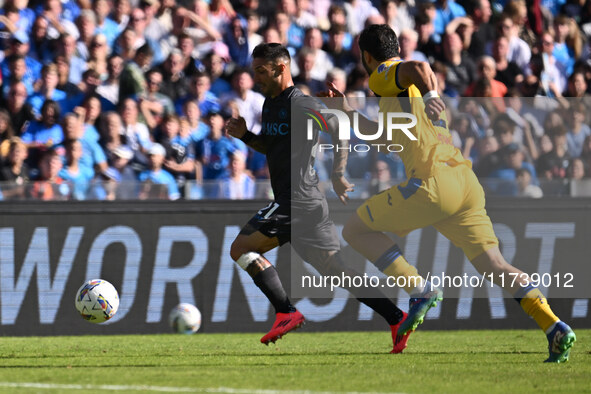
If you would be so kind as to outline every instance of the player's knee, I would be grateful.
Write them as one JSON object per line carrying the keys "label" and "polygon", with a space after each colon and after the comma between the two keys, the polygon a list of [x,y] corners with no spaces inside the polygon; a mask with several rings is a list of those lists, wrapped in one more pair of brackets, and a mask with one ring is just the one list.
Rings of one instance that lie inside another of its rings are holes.
{"label": "player's knee", "polygon": [[477,271],[482,274],[493,273],[499,273],[504,272],[510,269],[511,267],[504,258],[498,249],[499,248],[492,248],[473,259],[472,262]]}
{"label": "player's knee", "polygon": [[337,259],[335,251],[329,251],[317,249],[313,249],[306,254],[305,259],[308,262],[322,275],[331,275],[333,272],[331,268],[335,264],[335,260]]}
{"label": "player's knee", "polygon": [[232,259],[236,262],[238,261],[240,257],[249,251],[245,244],[236,239],[232,244],[230,250],[230,255]]}
{"label": "player's knee", "polygon": [[262,255],[256,252],[249,251],[243,254],[237,259],[236,258],[236,263],[252,277],[254,278],[256,276],[261,272],[271,267],[271,263]]}

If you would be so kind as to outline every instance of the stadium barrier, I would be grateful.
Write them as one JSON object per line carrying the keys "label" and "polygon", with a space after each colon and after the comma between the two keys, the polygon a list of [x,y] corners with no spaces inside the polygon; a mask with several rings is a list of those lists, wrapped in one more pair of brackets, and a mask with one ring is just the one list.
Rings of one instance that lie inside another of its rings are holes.
{"label": "stadium barrier", "polygon": [[[197,305],[203,316],[202,332],[265,332],[273,322],[272,308],[246,273],[239,269],[229,256],[231,243],[243,224],[259,209],[268,203],[263,200],[250,201],[102,202],[5,202],[0,205],[0,322],[2,335],[50,335],[160,333],[169,332],[168,313],[179,301]],[[488,208],[507,259],[511,262],[529,260],[537,272],[554,272],[566,267],[565,261],[588,266],[588,241],[591,219],[591,199],[546,198],[537,200],[489,199]],[[467,291],[459,298],[446,299],[441,306],[430,311],[424,329],[535,328],[513,299],[501,297],[498,291],[480,289],[480,293]],[[352,298],[342,298],[342,290],[337,290],[341,296],[328,293],[323,299],[309,298],[293,299],[309,320],[306,331],[362,330],[387,330],[381,318]],[[409,261],[418,265],[420,271],[461,273],[468,265],[460,251],[431,228],[412,232],[401,244]],[[109,281],[119,290],[121,302],[119,311],[108,324],[94,325],[83,320],[74,308],[74,295],[84,280],[100,277]],[[575,328],[591,327],[586,281],[581,293],[572,298],[550,298],[554,311]],[[276,266],[289,289],[289,246],[265,254]],[[357,203],[353,202],[345,207],[333,201],[331,211],[338,226],[342,225]],[[589,276],[576,275],[575,284],[588,280]],[[400,305],[407,309],[407,297],[399,298]]]}
{"label": "stadium barrier", "polygon": [[[149,190],[140,182],[123,182],[119,183],[94,179],[85,186],[75,185],[67,181],[57,184],[43,184],[42,187],[52,189],[42,197],[38,191],[41,186],[34,181],[24,185],[11,182],[0,182],[0,202],[13,201],[33,201],[37,200],[54,201],[77,200],[91,201],[132,200],[169,200],[168,189],[166,185],[149,184]],[[555,180],[537,179],[543,197],[591,197],[591,179],[576,180],[572,179],[561,179]],[[193,181],[185,181],[179,188],[182,192],[182,198],[188,200],[217,199],[229,199],[219,181],[207,181],[200,183]],[[514,197],[518,196],[518,184],[513,180],[489,179],[480,179],[487,196]],[[364,199],[372,195],[376,186],[370,179],[350,179],[356,186],[355,191],[350,194],[352,198],[360,198]],[[273,198],[269,180],[258,180],[254,183],[252,199],[258,199]],[[321,188],[327,191],[329,198],[337,198],[332,191],[330,182],[321,182]],[[405,181],[404,179],[393,179],[387,185],[394,185]]]}

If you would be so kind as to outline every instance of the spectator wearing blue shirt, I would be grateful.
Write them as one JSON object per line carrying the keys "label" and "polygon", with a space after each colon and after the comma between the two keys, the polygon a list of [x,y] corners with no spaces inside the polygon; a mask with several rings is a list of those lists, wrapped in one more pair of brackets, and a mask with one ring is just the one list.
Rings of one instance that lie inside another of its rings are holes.
{"label": "spectator wearing blue shirt", "polygon": [[114,0],[112,10],[110,16],[112,20],[118,24],[118,30],[120,33],[124,31],[129,22],[130,17],[129,13],[131,8],[129,0]]}
{"label": "spectator wearing blue shirt", "polygon": [[570,39],[571,23],[575,24],[574,29],[579,29],[575,22],[568,17],[563,15],[559,15],[554,19],[555,42],[552,54],[556,61],[560,65],[559,69],[567,75],[571,75],[572,73],[576,58],[573,48],[567,42],[568,37]]}
{"label": "spectator wearing blue shirt", "polygon": [[[84,121],[85,115],[85,110],[80,107],[76,107],[76,114],[72,113],[66,114],[62,122],[62,126],[65,140],[80,140],[83,154],[79,161],[79,166],[88,168],[93,171],[101,172],[105,171],[108,166],[105,153],[98,143],[95,139],[86,137]],[[63,145],[58,150],[65,162],[66,159]]]}
{"label": "spectator wearing blue shirt", "polygon": [[238,149],[233,141],[223,135],[224,119],[219,113],[211,113],[208,118],[210,127],[210,135],[199,143],[197,149],[197,161],[202,164],[203,172],[203,180],[215,180],[226,179],[228,176],[228,167],[231,155]]}
{"label": "spectator wearing blue shirt", "polygon": [[517,171],[521,169],[526,169],[532,176],[532,180],[537,181],[536,171],[534,166],[525,160],[525,155],[521,148],[515,143],[511,143],[501,149],[500,154],[502,161],[500,164],[500,168],[492,172],[489,176],[491,178],[500,180],[496,186],[496,193],[502,195],[517,195],[517,186],[516,182],[517,176]]}
{"label": "spectator wearing blue shirt", "polygon": [[76,107],[73,111],[83,118],[84,122],[84,130],[82,138],[90,140],[92,142],[99,142],[100,136],[96,126],[98,123],[98,119],[102,111],[101,102],[98,95],[89,95],[84,100],[81,107]]}
{"label": "spectator wearing blue shirt", "polygon": [[180,194],[174,177],[162,167],[166,154],[165,148],[156,142],[148,151],[149,161],[149,169],[143,172],[139,176],[139,180],[142,184],[139,196],[140,199],[148,199],[155,198],[159,199],[166,198],[173,200],[180,198]]}
{"label": "spectator wearing blue shirt", "polygon": [[[38,61],[28,55],[30,49],[29,40],[29,36],[25,33],[21,31],[16,31],[10,39],[10,48],[4,53],[10,53],[10,55],[15,55],[24,57],[25,61],[25,73],[23,80],[35,82],[40,77],[41,73],[42,64]],[[11,75],[8,60],[10,56],[0,62],[0,70],[3,79],[8,79]]]}
{"label": "spectator wearing blue shirt", "polygon": [[32,28],[22,31],[30,32],[29,37],[30,41],[29,46],[30,49],[27,55],[43,64],[49,62],[53,59],[54,54],[53,47],[51,40],[47,35],[49,24],[48,20],[42,15],[40,15],[33,19]]}
{"label": "spectator wearing blue shirt", "polygon": [[219,197],[227,199],[236,199],[240,200],[247,199],[253,199],[255,196],[256,184],[251,175],[246,172],[246,156],[241,152],[235,151],[232,156],[229,167],[229,177],[221,181]]}
{"label": "spectator wearing blue shirt", "polygon": [[56,102],[60,105],[60,110],[63,110],[62,106],[67,97],[65,92],[57,89],[57,86],[59,82],[57,67],[54,63],[46,64],[42,69],[42,82],[38,91],[30,96],[27,101],[31,106],[35,114],[39,115],[44,102],[49,99],[50,99]]}
{"label": "spectator wearing blue shirt", "polygon": [[235,63],[240,67],[247,67],[250,63],[250,56],[248,42],[248,33],[246,20],[240,16],[236,16],[232,20],[230,24],[227,28],[224,35],[224,41],[228,48],[230,56]]}
{"label": "spectator wearing blue shirt", "polygon": [[27,95],[34,93],[33,85],[35,82],[32,75],[27,72],[27,68],[24,56],[15,54],[10,56],[6,59],[8,63],[9,75],[2,78],[2,92],[5,98],[12,85],[19,83],[23,83],[27,91]]}
{"label": "spectator wearing blue shirt", "polygon": [[63,140],[63,135],[62,128],[58,122],[60,115],[60,110],[58,104],[52,100],[46,100],[41,108],[41,120],[37,121],[31,122],[21,137],[24,143],[30,147],[28,148],[41,147],[49,147],[61,143]]}
{"label": "spectator wearing blue shirt", "polygon": [[32,26],[35,19],[35,13],[32,9],[28,8],[28,0],[24,1],[14,1],[12,2],[15,8],[18,10],[19,16],[18,22],[16,24],[18,29],[26,32],[30,31]]}
{"label": "spectator wearing blue shirt", "polygon": [[292,22],[288,14],[282,11],[281,11],[276,14],[275,21],[275,26],[281,37],[285,37],[288,41],[283,43],[285,45],[296,50],[300,49],[303,46],[305,33],[304,29]]}
{"label": "spectator wearing blue shirt", "polygon": [[571,108],[569,110],[569,114],[567,122],[570,126],[566,136],[567,138],[568,154],[573,158],[580,157],[583,150],[584,143],[586,138],[591,135],[591,129],[585,122],[588,110],[582,101],[576,101],[571,104]]}
{"label": "spectator wearing blue shirt", "polygon": [[58,40],[58,46],[57,50],[59,54],[64,56],[70,67],[68,78],[69,82],[78,85],[82,80],[82,75],[88,68],[86,61],[79,57],[76,53],[76,38],[68,33],[63,33]]}
{"label": "spectator wearing blue shirt", "polygon": [[542,0],[541,2],[541,6],[542,6],[549,10],[552,14],[553,15],[557,15],[562,5],[566,3],[566,0]]}
{"label": "spectator wearing blue shirt", "polygon": [[196,100],[202,115],[204,118],[213,112],[219,112],[221,108],[217,97],[209,90],[211,86],[209,74],[199,73],[191,78],[190,93],[187,95],[178,99],[175,104],[176,113],[182,113],[183,104],[190,100]]}
{"label": "spectator wearing blue shirt", "polygon": [[75,139],[71,139],[64,142],[66,161],[66,165],[59,171],[59,177],[71,184],[72,188],[71,193],[71,197],[76,200],[85,200],[95,174],[92,169],[80,164],[80,160],[83,155],[82,141]]}
{"label": "spectator wearing blue shirt", "polygon": [[83,87],[79,94],[66,99],[61,102],[61,108],[63,113],[71,112],[78,106],[82,106],[85,100],[90,96],[95,96],[97,95],[96,91],[100,84],[100,76],[96,70],[92,68],[88,68],[82,75],[82,82],[81,86]]}
{"label": "spectator wearing blue shirt", "polygon": [[21,137],[23,142],[27,145],[29,149],[27,163],[32,170],[32,176],[34,177],[38,174],[35,173],[40,155],[49,148],[61,143],[63,140],[63,133],[61,125],[57,122],[60,116],[60,112],[58,104],[52,100],[46,100],[41,109],[41,120],[31,122],[25,130]]}
{"label": "spectator wearing blue shirt", "polygon": [[203,60],[203,65],[207,73],[210,75],[211,85],[210,91],[218,97],[220,97],[224,94],[230,92],[232,88],[230,83],[225,79],[224,75],[226,66],[229,60],[217,53],[213,50],[207,54]]}
{"label": "spectator wearing blue shirt", "polygon": [[436,3],[436,11],[435,18],[433,21],[436,34],[442,35],[445,31],[447,25],[454,19],[458,17],[462,17],[466,15],[464,8],[453,0],[438,0]]}
{"label": "spectator wearing blue shirt", "polygon": [[251,148],[247,157],[247,168],[255,177],[255,179],[259,179],[264,180],[271,178],[270,177],[265,154],[258,152]]}
{"label": "spectator wearing blue shirt", "polygon": [[92,6],[96,16],[97,20],[95,34],[103,34],[106,38],[109,47],[112,47],[116,39],[119,34],[119,25],[113,20],[108,16],[110,12],[110,8],[109,4],[107,0],[94,0]]}
{"label": "spectator wearing blue shirt", "polygon": [[183,114],[189,123],[191,140],[195,146],[202,140],[206,138],[210,134],[210,129],[208,125],[201,120],[201,113],[199,107],[195,101],[187,101],[183,107]]}

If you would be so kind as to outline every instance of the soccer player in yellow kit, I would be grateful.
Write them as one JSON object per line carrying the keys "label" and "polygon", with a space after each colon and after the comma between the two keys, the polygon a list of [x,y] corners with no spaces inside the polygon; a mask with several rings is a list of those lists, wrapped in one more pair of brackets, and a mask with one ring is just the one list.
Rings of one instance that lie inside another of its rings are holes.
{"label": "soccer player in yellow kit", "polygon": [[[529,282],[520,270],[508,264],[500,252],[491,221],[486,212],[484,191],[471,168],[471,164],[452,143],[444,112],[445,106],[437,93],[436,77],[427,63],[412,61],[404,62],[400,60],[397,36],[388,25],[371,25],[360,34],[359,43],[363,64],[370,76],[369,87],[379,97],[398,97],[380,100],[380,112],[410,112],[417,117],[417,125],[409,130],[418,140],[412,142],[403,132],[394,132],[391,143],[403,145],[404,149],[399,154],[405,166],[408,180],[368,199],[349,220],[343,230],[344,239],[386,274],[394,277],[406,276],[408,285],[405,289],[411,296],[407,319],[400,326],[398,335],[408,334],[422,322],[427,311],[442,298],[442,292],[418,275],[417,270],[406,261],[400,249],[384,232],[390,232],[402,237],[413,230],[431,225],[462,249],[471,262],[480,273],[493,274],[497,285],[501,285],[500,277],[518,274],[519,280],[505,287],[546,334],[549,344],[549,362],[564,362],[568,360],[570,349],[576,339],[574,332],[552,312],[543,294]],[[360,116],[360,130],[376,130],[375,124]],[[342,96],[333,86],[332,96]]]}

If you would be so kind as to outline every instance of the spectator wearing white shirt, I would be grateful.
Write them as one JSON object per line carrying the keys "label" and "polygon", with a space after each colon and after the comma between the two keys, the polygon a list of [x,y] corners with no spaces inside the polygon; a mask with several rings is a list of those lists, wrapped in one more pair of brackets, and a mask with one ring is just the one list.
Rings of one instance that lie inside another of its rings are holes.
{"label": "spectator wearing white shirt", "polygon": [[146,24],[145,37],[151,39],[155,41],[159,41],[168,34],[168,31],[156,17],[160,4],[158,0],[141,0],[139,4],[140,8],[144,11],[146,20]]}
{"label": "spectator wearing white shirt", "polygon": [[551,96],[559,97],[565,89],[567,84],[566,74],[560,69],[556,59],[553,54],[554,48],[554,40],[553,35],[549,32],[544,32],[540,39],[540,54],[531,59],[530,69],[528,74],[532,74],[536,75],[539,71],[540,82],[542,87],[546,93]]}
{"label": "spectator wearing white shirt", "polygon": [[124,67],[124,62],[122,57],[116,54],[109,57],[107,61],[107,66],[108,78],[97,88],[96,93],[100,95],[105,100],[109,102],[114,106],[118,105],[119,97],[119,79]]}
{"label": "spectator wearing white shirt", "polygon": [[137,102],[131,98],[127,98],[121,103],[120,112],[124,126],[123,135],[125,139],[125,143],[134,151],[134,161],[142,164],[147,165],[146,153],[152,145],[148,128],[145,124],[139,122],[138,119],[139,111]]}
{"label": "spectator wearing white shirt", "polygon": [[362,31],[368,18],[374,15],[378,15],[379,11],[375,8],[369,0],[348,0],[343,4],[347,14],[347,22],[349,29],[348,29],[351,34],[356,35]]}
{"label": "spectator wearing white shirt", "polygon": [[299,26],[304,28],[317,27],[318,25],[316,17],[310,12],[310,0],[296,0],[296,13],[294,16],[294,22]]}
{"label": "spectator wearing white shirt", "polygon": [[245,15],[247,22],[247,31],[248,35],[247,40],[249,48],[249,54],[251,54],[254,48],[258,45],[263,42],[263,37],[257,33],[261,27],[260,16],[257,12],[252,10],[248,10]]}
{"label": "spectator wearing white shirt", "polygon": [[409,11],[406,2],[399,0],[382,0],[380,6],[380,12],[385,19],[387,24],[393,29],[398,36],[399,36],[402,31],[406,29],[414,30],[414,19]]}
{"label": "spectator wearing white shirt", "polygon": [[124,31],[127,26],[129,22],[131,10],[130,0],[115,0],[113,9],[111,14],[111,18],[117,23],[118,27],[118,32],[120,33]]}
{"label": "spectator wearing white shirt", "polygon": [[248,129],[257,135],[261,129],[261,121],[262,109],[265,99],[261,94],[253,91],[252,89],[254,85],[252,77],[246,69],[237,69],[232,75],[231,81],[232,91],[221,97],[222,106],[225,107],[231,101],[236,103],[240,114],[245,120]]}
{"label": "spectator wearing white shirt", "polygon": [[315,60],[314,67],[311,72],[311,78],[323,81],[325,79],[327,71],[333,68],[333,64],[328,54],[322,49],[323,45],[323,40],[321,31],[317,28],[310,28],[305,32],[304,43],[305,47],[311,48],[315,55]]}
{"label": "spectator wearing white shirt", "polygon": [[[519,26],[516,25],[510,16],[506,15],[502,15],[499,20],[497,26],[497,36],[504,36],[509,42],[509,48],[507,58],[509,62],[513,61],[520,67],[522,71],[526,72],[531,58],[531,49],[527,43],[518,36],[519,32]],[[492,56],[492,43],[491,42],[486,53]]]}

